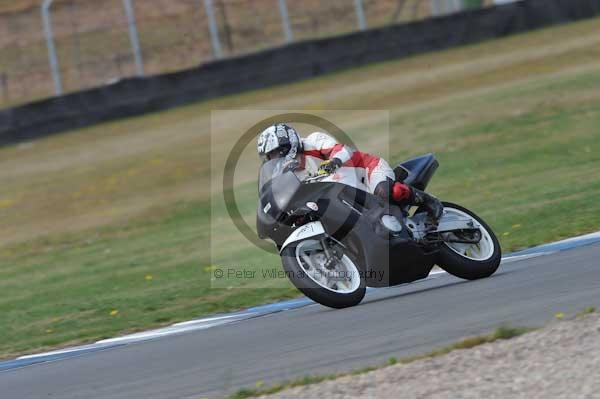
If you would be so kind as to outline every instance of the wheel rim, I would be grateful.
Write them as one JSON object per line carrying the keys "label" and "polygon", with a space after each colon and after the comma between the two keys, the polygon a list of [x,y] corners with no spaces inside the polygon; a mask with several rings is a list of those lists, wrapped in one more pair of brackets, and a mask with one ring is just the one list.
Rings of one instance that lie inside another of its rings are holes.
{"label": "wheel rim", "polygon": [[[493,257],[495,249],[494,242],[490,233],[480,222],[479,229],[481,233],[481,240],[476,244],[451,243],[445,242],[445,245],[451,249],[452,251],[465,258],[477,261],[485,261]],[[444,207],[444,215],[451,214],[463,217],[467,217],[476,220],[478,220],[472,216],[461,210],[449,207]]]}
{"label": "wheel rim", "polygon": [[316,240],[305,240],[298,244],[296,248],[296,260],[305,274],[307,276],[318,285],[323,288],[336,293],[347,294],[354,292],[360,287],[360,275],[356,266],[349,257],[343,255],[341,259],[335,263],[334,269],[327,269],[324,265],[326,257],[320,242]]}

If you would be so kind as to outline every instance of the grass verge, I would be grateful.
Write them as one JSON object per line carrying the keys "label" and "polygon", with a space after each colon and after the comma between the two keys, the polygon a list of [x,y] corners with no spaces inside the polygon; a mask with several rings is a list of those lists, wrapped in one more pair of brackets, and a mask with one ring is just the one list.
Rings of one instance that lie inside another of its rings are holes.
{"label": "grass verge", "polygon": [[507,340],[535,330],[533,328],[519,327],[515,327],[508,325],[504,325],[499,327],[492,333],[485,335],[470,337],[452,344],[421,355],[413,356],[401,359],[391,358],[383,365],[368,367],[344,373],[307,376],[297,379],[265,387],[263,382],[259,381],[256,388],[250,388],[242,389],[229,396],[229,399],[243,399],[276,393],[288,389],[295,387],[309,385],[329,380],[333,380],[345,376],[363,374],[379,369],[397,364],[407,364],[418,360],[440,356],[447,354],[455,350],[472,348],[476,346],[501,340]]}

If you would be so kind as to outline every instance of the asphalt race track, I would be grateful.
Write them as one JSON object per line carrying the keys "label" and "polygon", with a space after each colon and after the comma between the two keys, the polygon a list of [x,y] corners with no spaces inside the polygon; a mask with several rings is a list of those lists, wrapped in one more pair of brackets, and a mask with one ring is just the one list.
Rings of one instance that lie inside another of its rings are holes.
{"label": "asphalt race track", "polygon": [[427,351],[458,340],[462,337],[490,332],[503,322],[519,326],[539,326],[552,319],[557,312],[572,314],[590,305],[600,305],[600,243],[553,254],[504,263],[496,275],[486,280],[466,282],[445,274],[414,284],[370,292],[361,306],[343,310],[332,310],[316,305],[202,330],[119,347],[62,360],[0,372],[0,396],[4,399],[51,398],[188,398],[219,397],[245,386],[254,387],[257,381],[276,382],[309,374],[341,371],[383,363],[392,356],[398,358]]}

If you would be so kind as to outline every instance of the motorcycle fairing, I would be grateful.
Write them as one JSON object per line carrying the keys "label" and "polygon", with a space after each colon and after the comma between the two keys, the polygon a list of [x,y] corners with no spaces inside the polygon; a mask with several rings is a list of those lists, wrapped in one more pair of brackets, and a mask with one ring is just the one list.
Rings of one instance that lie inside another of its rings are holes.
{"label": "motorcycle fairing", "polygon": [[316,221],[301,226],[294,230],[290,236],[286,240],[281,247],[280,252],[284,250],[287,246],[295,242],[301,241],[311,237],[324,236],[325,232],[324,228],[320,221]]}
{"label": "motorcycle fairing", "polygon": [[[293,172],[267,173],[270,166],[273,172],[276,165],[268,165],[260,179],[259,188],[260,197],[257,212],[257,223],[258,233],[261,238],[271,238],[280,248],[295,241],[285,242],[293,234],[297,238],[308,232],[302,232],[303,226],[296,227],[285,220],[288,215],[285,210],[302,208],[308,202],[318,203],[318,218],[325,233],[346,246],[350,254],[354,256],[365,275],[367,286],[381,287],[410,282],[427,277],[434,263],[435,250],[430,252],[425,248],[414,241],[411,232],[405,224],[401,208],[384,204],[382,200],[360,188],[353,187],[341,182],[329,181],[306,184],[301,182]],[[384,227],[381,218],[385,214],[394,215],[402,225],[402,231],[393,234]]]}
{"label": "motorcycle fairing", "polygon": [[[381,201],[375,196],[367,193],[363,206],[358,205],[361,209],[352,209],[343,201],[332,201],[331,207],[342,207],[349,208],[356,218],[346,218],[345,223],[340,223],[340,219],[347,215],[342,209],[330,209],[320,218],[326,232],[346,245],[356,256],[365,274],[368,286],[375,287],[385,287],[410,282],[427,277],[434,264],[435,251],[429,253],[413,241],[409,230],[404,223],[401,210],[395,206],[382,206]],[[394,216],[399,220],[403,227],[399,233],[393,234],[384,227],[380,219],[385,214]],[[352,197],[349,188],[342,190],[342,200],[344,195]]]}

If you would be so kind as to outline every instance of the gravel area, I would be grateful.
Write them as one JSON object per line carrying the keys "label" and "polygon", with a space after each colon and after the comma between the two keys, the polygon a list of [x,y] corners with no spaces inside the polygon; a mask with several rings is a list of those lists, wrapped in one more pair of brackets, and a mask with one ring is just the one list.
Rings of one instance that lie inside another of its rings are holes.
{"label": "gravel area", "polygon": [[345,398],[486,398],[600,398],[600,314],[592,314],[572,320],[557,321],[542,329],[511,339],[478,346],[471,349],[454,351],[446,355],[402,365],[398,364],[361,375],[342,377],[336,380],[289,389],[267,397],[271,399]]}

